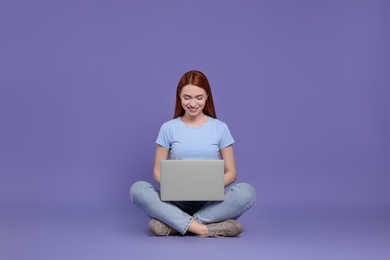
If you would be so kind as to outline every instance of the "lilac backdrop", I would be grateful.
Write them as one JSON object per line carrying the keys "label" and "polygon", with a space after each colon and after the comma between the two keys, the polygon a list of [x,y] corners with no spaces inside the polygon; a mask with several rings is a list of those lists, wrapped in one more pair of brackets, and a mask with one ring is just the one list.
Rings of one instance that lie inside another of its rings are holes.
{"label": "lilac backdrop", "polygon": [[249,1],[245,3],[218,1],[48,1],[2,1],[0,11],[1,49],[0,70],[1,156],[0,203],[2,210],[71,210],[81,208],[95,210],[128,210],[128,187],[136,180],[151,180],[156,135],[161,124],[172,117],[175,88],[180,76],[189,69],[199,69],[207,74],[212,86],[219,118],[228,123],[236,140],[235,147],[240,180],[252,183],[258,190],[258,205],[281,206],[388,207],[390,201],[389,176],[390,165],[389,118],[389,3],[384,1]]}
{"label": "lilac backdrop", "polygon": [[[135,255],[152,258],[187,254],[197,256],[200,247],[207,256],[227,259],[251,256],[255,259],[332,259],[388,259],[388,213],[390,206],[390,120],[389,115],[390,21],[388,1],[127,1],[18,1],[2,0],[0,7],[0,259],[136,259]],[[129,186],[137,180],[151,181],[156,138],[160,125],[172,117],[176,84],[181,75],[191,69],[199,69],[207,74],[211,83],[219,118],[228,123],[236,140],[235,149],[240,181],[252,183],[257,188],[257,204],[242,218],[246,231],[239,240],[163,239],[158,243],[147,235],[147,218],[129,202]]]}

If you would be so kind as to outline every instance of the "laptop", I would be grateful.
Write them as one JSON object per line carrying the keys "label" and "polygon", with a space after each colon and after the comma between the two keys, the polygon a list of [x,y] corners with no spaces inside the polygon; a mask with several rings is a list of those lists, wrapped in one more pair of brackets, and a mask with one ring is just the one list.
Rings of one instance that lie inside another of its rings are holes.
{"label": "laptop", "polygon": [[160,197],[162,201],[220,201],[224,200],[224,160],[162,160],[160,163]]}

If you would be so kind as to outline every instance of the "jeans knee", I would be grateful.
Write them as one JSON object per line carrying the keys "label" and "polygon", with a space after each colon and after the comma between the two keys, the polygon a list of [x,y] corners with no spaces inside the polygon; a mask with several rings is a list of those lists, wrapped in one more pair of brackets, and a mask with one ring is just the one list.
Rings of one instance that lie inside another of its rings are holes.
{"label": "jeans knee", "polygon": [[130,197],[132,202],[139,200],[141,196],[144,192],[143,192],[146,188],[150,188],[151,184],[147,182],[143,181],[138,181],[134,183],[133,183],[131,187],[130,188]]}
{"label": "jeans knee", "polygon": [[235,188],[239,190],[240,198],[245,204],[251,206],[255,203],[256,197],[256,191],[254,187],[250,184],[246,183],[239,183],[234,186],[236,186]]}

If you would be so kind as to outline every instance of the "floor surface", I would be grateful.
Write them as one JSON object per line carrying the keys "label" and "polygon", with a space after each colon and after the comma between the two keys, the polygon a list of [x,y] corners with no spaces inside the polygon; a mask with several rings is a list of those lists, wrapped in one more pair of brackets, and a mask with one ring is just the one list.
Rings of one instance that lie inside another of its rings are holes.
{"label": "floor surface", "polygon": [[240,220],[246,230],[237,238],[199,238],[194,236],[174,237],[152,237],[147,230],[148,219],[142,216],[142,212],[135,210],[128,213],[114,214],[62,214],[26,216],[16,216],[0,217],[0,260],[22,260],[35,259],[39,260],[86,259],[179,259],[254,259],[300,259],[323,259],[386,260],[390,259],[390,214],[382,211],[347,211],[281,210],[258,209],[243,216]]}

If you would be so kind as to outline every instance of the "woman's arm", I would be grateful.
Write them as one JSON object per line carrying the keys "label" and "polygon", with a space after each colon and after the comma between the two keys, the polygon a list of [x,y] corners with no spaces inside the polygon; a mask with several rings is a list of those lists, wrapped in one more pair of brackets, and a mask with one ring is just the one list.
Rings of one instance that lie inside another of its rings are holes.
{"label": "woman's arm", "polygon": [[156,182],[160,183],[160,161],[168,159],[169,149],[166,148],[160,145],[157,145],[156,150],[154,166],[153,174],[153,178],[154,178]]}
{"label": "woman's arm", "polygon": [[221,150],[221,156],[224,161],[225,167],[224,182],[224,186],[226,187],[235,182],[237,177],[235,162],[233,147],[233,145],[231,145]]}

